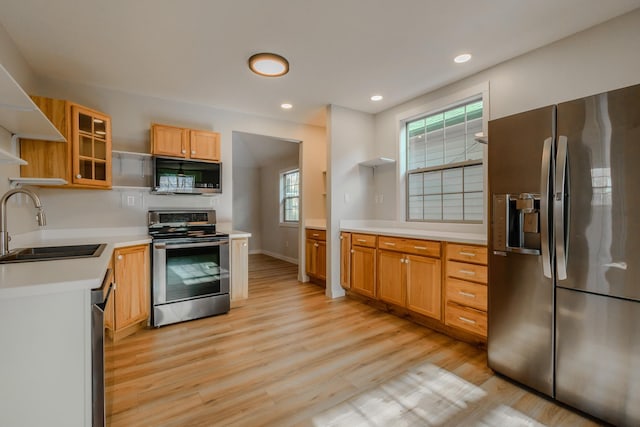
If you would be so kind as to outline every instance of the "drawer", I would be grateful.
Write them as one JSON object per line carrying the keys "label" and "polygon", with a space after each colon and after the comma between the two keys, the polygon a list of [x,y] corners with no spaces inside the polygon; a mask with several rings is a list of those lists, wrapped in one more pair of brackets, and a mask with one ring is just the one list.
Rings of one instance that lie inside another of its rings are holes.
{"label": "drawer", "polygon": [[487,266],[451,261],[447,261],[446,266],[446,276],[472,281],[478,282],[486,284],[487,282]]}
{"label": "drawer", "polygon": [[369,247],[376,248],[376,235],[364,234],[352,233],[352,245]]}
{"label": "drawer", "polygon": [[383,236],[379,236],[378,242],[378,247],[381,249],[392,250],[412,254],[436,257],[440,257],[440,242],[412,239]]}
{"label": "drawer", "polygon": [[461,306],[451,302],[448,302],[445,309],[445,321],[446,325],[456,327],[486,337],[487,333],[487,313],[470,308]]}
{"label": "drawer", "polygon": [[309,239],[321,240],[326,241],[326,230],[308,229],[307,227],[306,232],[306,238]]}
{"label": "drawer", "polygon": [[487,265],[487,247],[483,246],[478,246],[454,244],[448,243],[447,246],[447,259],[458,261],[468,262]]}
{"label": "drawer", "polygon": [[479,310],[486,311],[487,309],[487,286],[481,284],[464,281],[452,278],[448,278],[446,281],[446,297],[447,301],[455,302],[461,305],[468,306]]}

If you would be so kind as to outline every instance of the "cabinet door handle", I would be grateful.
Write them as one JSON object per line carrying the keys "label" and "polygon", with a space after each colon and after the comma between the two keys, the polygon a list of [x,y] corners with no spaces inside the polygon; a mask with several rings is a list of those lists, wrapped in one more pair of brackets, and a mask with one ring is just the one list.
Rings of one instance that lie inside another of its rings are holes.
{"label": "cabinet door handle", "polygon": [[458,319],[463,322],[466,323],[474,325],[476,324],[476,321],[473,320],[465,317],[459,316]]}
{"label": "cabinet door handle", "polygon": [[463,251],[459,252],[459,255],[463,256],[474,257],[476,256],[476,254],[471,252],[461,252]]}
{"label": "cabinet door handle", "polygon": [[82,175],[81,174],[77,174],[76,177],[77,179],[81,179],[82,177]]}
{"label": "cabinet door handle", "polygon": [[396,246],[396,243],[388,242],[384,242],[385,245],[392,246]]}
{"label": "cabinet door handle", "polygon": [[472,293],[462,291],[458,291],[459,295],[469,298],[476,298],[476,295]]}
{"label": "cabinet door handle", "polygon": [[245,247],[247,246],[247,243],[245,242],[243,242],[242,246]]}
{"label": "cabinet door handle", "polygon": [[419,250],[426,250],[427,248],[428,247],[420,246],[414,246],[414,249]]}
{"label": "cabinet door handle", "polygon": [[186,154],[186,150],[184,149],[182,149],[181,152],[182,154]]}
{"label": "cabinet door handle", "polygon": [[471,276],[477,275],[475,271],[467,270],[459,270],[459,273]]}
{"label": "cabinet door handle", "polygon": [[123,258],[123,256],[122,255],[118,255],[117,258],[118,260],[122,260]]}
{"label": "cabinet door handle", "polygon": [[355,250],[351,249],[353,250],[350,250],[350,253],[353,253],[351,254],[355,253]]}
{"label": "cabinet door handle", "polygon": [[319,245],[320,244],[316,243],[315,242],[314,247],[318,248],[316,247],[319,247]]}
{"label": "cabinet door handle", "polygon": [[405,261],[402,257],[400,260],[401,263],[404,263]]}
{"label": "cabinet door handle", "polygon": [[339,239],[342,240],[345,238],[341,235],[340,237],[339,235]]}
{"label": "cabinet door handle", "polygon": [[191,154],[195,155],[197,153],[195,152],[197,151],[193,150],[192,149]]}

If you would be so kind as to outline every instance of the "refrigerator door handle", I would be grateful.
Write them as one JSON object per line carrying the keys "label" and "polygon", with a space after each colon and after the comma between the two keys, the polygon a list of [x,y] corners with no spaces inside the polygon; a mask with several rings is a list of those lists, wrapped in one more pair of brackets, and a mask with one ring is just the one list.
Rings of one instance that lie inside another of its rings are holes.
{"label": "refrigerator door handle", "polygon": [[549,197],[551,173],[551,165],[552,157],[551,153],[552,147],[552,138],[547,138],[544,142],[542,157],[541,172],[540,207],[541,213],[540,222],[541,250],[544,276],[548,278],[552,278],[551,259],[551,253],[550,246],[551,236],[549,226]]}
{"label": "refrigerator door handle", "polygon": [[568,249],[566,241],[566,232],[565,228],[569,225],[565,223],[565,213],[566,205],[565,200],[567,196],[565,191],[565,187],[567,176],[568,154],[568,140],[566,136],[558,136],[558,146],[556,163],[557,165],[555,180],[554,215],[554,226],[556,258],[557,276],[558,280],[563,280],[567,279],[567,255]]}

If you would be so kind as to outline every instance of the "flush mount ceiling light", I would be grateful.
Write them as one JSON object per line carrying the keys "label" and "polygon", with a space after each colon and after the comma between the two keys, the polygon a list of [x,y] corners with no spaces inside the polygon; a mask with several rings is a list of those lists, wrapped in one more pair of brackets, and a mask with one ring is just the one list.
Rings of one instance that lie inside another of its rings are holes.
{"label": "flush mount ceiling light", "polygon": [[281,103],[281,108],[287,110],[292,108],[293,106],[292,104],[288,103],[283,103],[282,105]]}
{"label": "flush mount ceiling light", "polygon": [[383,99],[383,96],[381,95],[374,95],[369,98],[373,101],[379,101]]}
{"label": "flush mount ceiling light", "polygon": [[467,53],[463,54],[461,54],[457,56],[454,58],[454,62],[459,63],[464,63],[470,60],[472,56],[471,54]]}
{"label": "flush mount ceiling light", "polygon": [[256,74],[269,77],[278,77],[287,74],[289,70],[289,62],[283,57],[279,55],[271,53],[259,53],[251,56],[248,61],[249,67]]}

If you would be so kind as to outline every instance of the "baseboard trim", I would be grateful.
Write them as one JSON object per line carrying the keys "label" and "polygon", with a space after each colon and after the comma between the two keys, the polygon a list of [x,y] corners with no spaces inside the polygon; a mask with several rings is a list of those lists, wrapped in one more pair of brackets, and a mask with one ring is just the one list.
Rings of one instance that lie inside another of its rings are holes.
{"label": "baseboard trim", "polygon": [[258,249],[257,250],[253,250],[249,251],[249,255],[260,254],[262,254],[278,259],[297,265],[299,264],[297,259],[285,256],[274,252]]}

